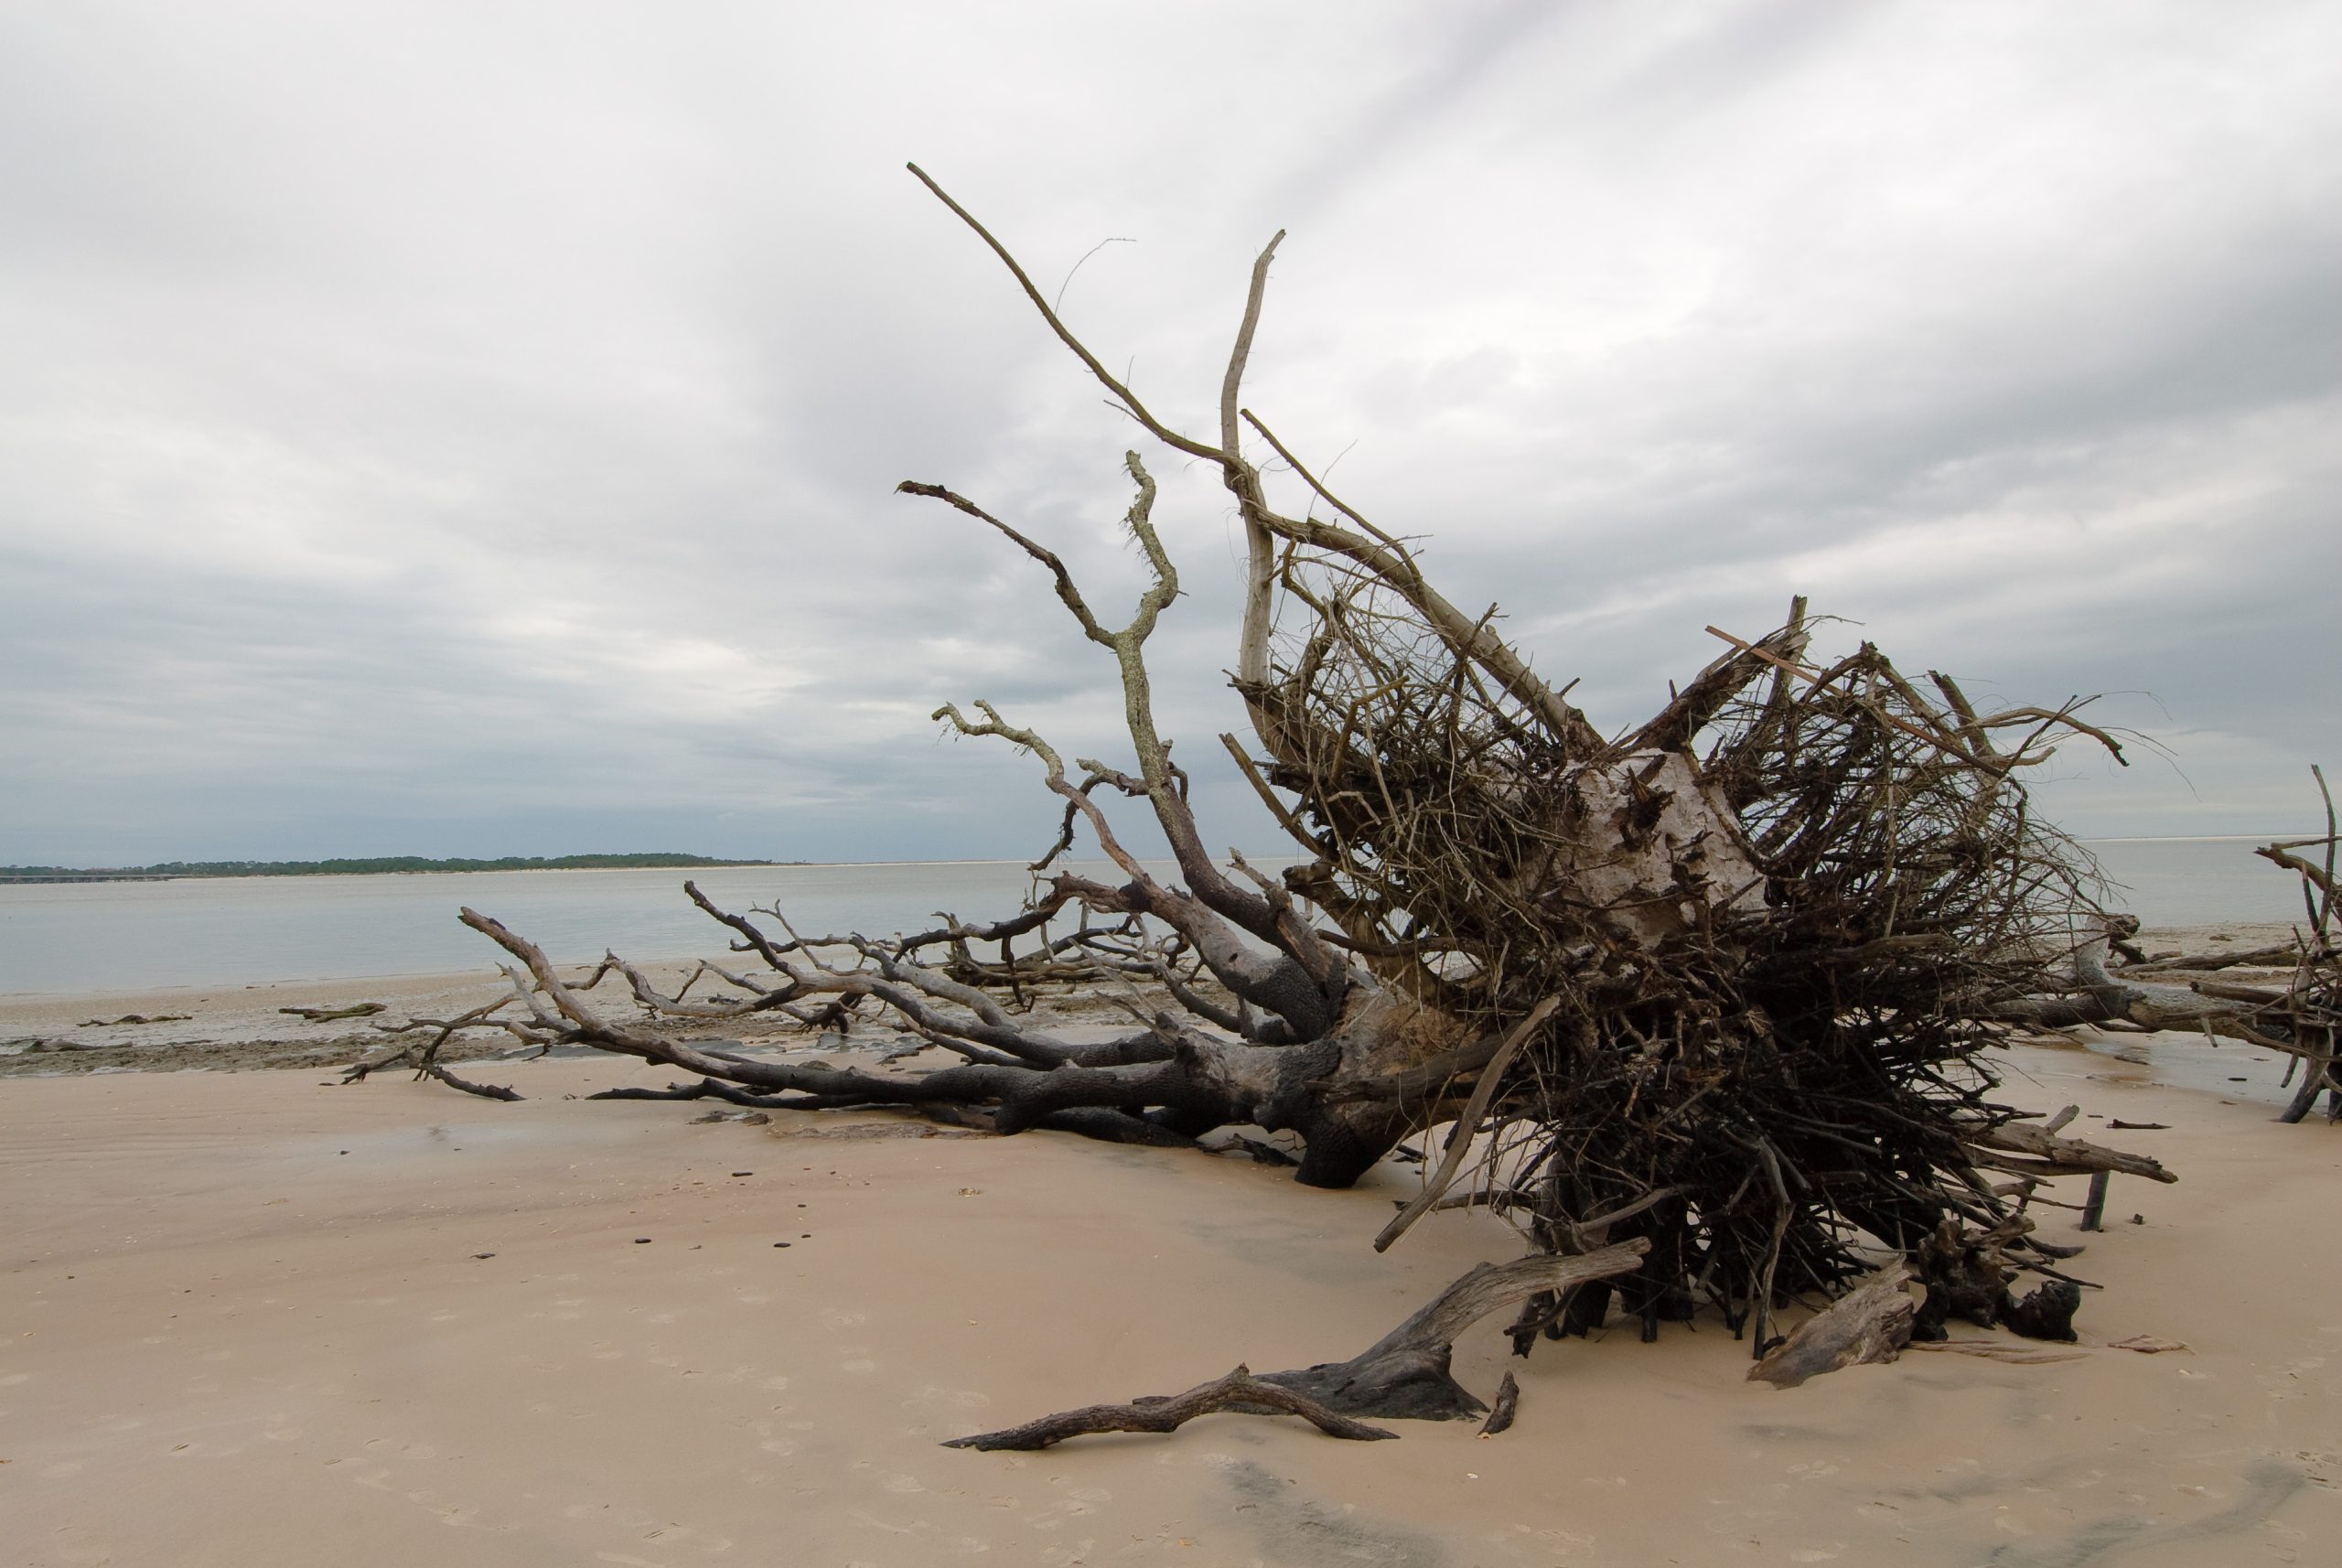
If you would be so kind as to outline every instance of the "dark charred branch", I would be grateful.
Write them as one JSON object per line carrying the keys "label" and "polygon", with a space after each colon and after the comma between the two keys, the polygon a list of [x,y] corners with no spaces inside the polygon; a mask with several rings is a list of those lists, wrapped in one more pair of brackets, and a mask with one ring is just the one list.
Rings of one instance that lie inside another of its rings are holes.
{"label": "dark charred branch", "polygon": [[1501,1379],[1497,1395],[1478,1435],[1483,1438],[1489,1438],[1508,1431],[1517,1418],[1520,1387],[1516,1375],[1509,1369]]}
{"label": "dark charred branch", "polygon": [[1448,1420],[1476,1417],[1489,1408],[1454,1381],[1449,1372],[1454,1340],[1465,1328],[1526,1294],[1637,1268],[1643,1247],[1629,1243],[1581,1258],[1534,1257],[1502,1266],[1483,1264],[1460,1279],[1369,1349],[1349,1360],[1253,1378],[1244,1368],[1181,1395],[1069,1411],[1001,1432],[951,1441],[947,1446],[999,1449],[1037,1449],[1074,1435],[1105,1432],[1166,1432],[1198,1415],[1224,1409],[1302,1414],[1333,1435],[1349,1437],[1397,1435],[1357,1423],[1356,1418]]}
{"label": "dark charred branch", "polygon": [[510,1087],[479,1083],[463,1079],[435,1061],[423,1065],[419,1076],[426,1076],[461,1091],[479,1097],[501,1101],[515,1102],[525,1098]]}

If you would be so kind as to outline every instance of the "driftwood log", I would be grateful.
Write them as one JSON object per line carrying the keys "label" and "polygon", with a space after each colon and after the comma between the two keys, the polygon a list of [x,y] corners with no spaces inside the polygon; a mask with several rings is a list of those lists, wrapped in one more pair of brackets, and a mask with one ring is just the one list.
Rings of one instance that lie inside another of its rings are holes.
{"label": "driftwood log", "polygon": [[[1182,594],[1142,453],[1121,459],[1132,499],[1120,519],[1148,581],[1120,622],[1090,599],[1049,545],[942,483],[905,482],[903,492],[952,509],[1026,556],[1120,680],[1128,757],[1073,760],[983,700],[935,712],[952,733],[997,739],[1030,754],[1060,817],[1024,908],[912,933],[800,933],[779,908],[724,909],[686,883],[736,957],[702,964],[670,993],[616,953],[579,978],[489,914],[460,915],[509,957],[510,998],[465,1018],[381,1026],[425,1045],[383,1057],[428,1072],[452,1033],[496,1028],[537,1045],[589,1046],[695,1074],[672,1098],[713,1094],[769,1109],[886,1108],[1011,1135],[1038,1129],[1182,1148],[1221,1128],[1289,1133],[1303,1184],[1348,1187],[1402,1142],[1449,1129],[1424,1190],[1381,1241],[1460,1196],[1500,1212],[1530,1240],[1526,1273],[1461,1282],[1409,1330],[1348,1363],[1266,1378],[1335,1407],[1466,1414],[1481,1407],[1445,1374],[1450,1316],[1494,1290],[1521,1303],[1515,1346],[1588,1330],[1617,1305],[1649,1336],[1705,1306],[1763,1348],[1769,1315],[1792,1296],[1839,1294],[1872,1273],[1875,1244],[1917,1254],[1947,1227],[1988,1271],[2046,1267],[2009,1161],[2036,1176],[2084,1162],[2072,1140],[2027,1153],[1993,1066],[2008,1004],[2061,989],[2065,933],[2092,910],[2072,847],[2031,811],[2020,776],[2068,740],[2122,749],[2070,704],[1980,710],[1950,674],[1909,678],[1873,645],[1824,653],[1800,598],[1774,632],[1735,637],[1639,725],[1605,735],[1479,613],[1445,599],[1406,542],[1339,498],[1241,398],[1279,235],[1255,259],[1208,434],[1175,428],[1073,333],[1006,247],[924,173],[912,171],[999,261],[1048,330],[1155,448],[1221,477],[1246,542],[1233,684],[1252,735],[1218,740],[1294,854],[1278,868],[1211,854],[1188,803],[1190,757],[1158,731],[1146,661],[1149,640]],[[687,1034],[750,1024],[844,1032],[881,1019],[956,1061],[913,1069],[755,1059]],[[1133,1026],[1112,1039],[1080,1038],[1053,1026],[1035,991],[1072,976],[1117,988]],[[1109,795],[1137,801],[1177,869],[1159,875],[1099,805]],[[1058,865],[1084,832],[1115,871],[1090,877]],[[1642,1258],[1633,1272],[1555,1273],[1625,1247]],[[587,993],[615,979],[632,1005],[599,1005]]]}
{"label": "driftwood log", "polygon": [[1918,1302],[1910,1290],[1915,1279],[1908,1265],[1897,1262],[1884,1269],[1797,1328],[1751,1369],[1746,1376],[1784,1389],[1794,1388],[1815,1376],[1853,1365],[1892,1361],[1910,1341]]}
{"label": "driftwood log", "polygon": [[1016,1427],[947,1441],[942,1446],[986,1451],[1033,1451],[1075,1436],[1108,1433],[1168,1433],[1199,1415],[1231,1410],[1251,1413],[1282,1413],[1300,1415],[1331,1436],[1352,1440],[1382,1440],[1398,1434],[1348,1417],[1290,1390],[1252,1376],[1241,1365],[1221,1378],[1174,1396],[1144,1396],[1126,1404],[1088,1406],[1047,1416]]}
{"label": "driftwood log", "polygon": [[1578,1257],[1538,1256],[1503,1265],[1479,1264],[1366,1350],[1344,1361],[1254,1377],[1244,1368],[1177,1396],[1144,1398],[1124,1405],[1096,1405],[1054,1414],[1004,1431],[955,1440],[944,1445],[984,1449],[1040,1447],[1076,1434],[1114,1431],[1163,1433],[1201,1413],[1228,1409],[1300,1414],[1333,1435],[1351,1438],[1395,1435],[1352,1421],[1351,1417],[1450,1420],[1489,1414],[1484,1433],[1500,1432],[1509,1425],[1518,1399],[1518,1380],[1505,1376],[1512,1397],[1493,1410],[1455,1381],[1449,1371],[1454,1340],[1473,1323],[1534,1293],[1566,1289],[1587,1281],[1627,1273],[1638,1267],[1649,1244],[1637,1240]]}

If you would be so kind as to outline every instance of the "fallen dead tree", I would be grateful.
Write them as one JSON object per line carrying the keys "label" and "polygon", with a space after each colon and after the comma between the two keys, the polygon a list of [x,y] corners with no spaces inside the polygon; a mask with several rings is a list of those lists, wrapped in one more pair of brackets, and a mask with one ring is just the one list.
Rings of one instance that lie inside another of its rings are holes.
{"label": "fallen dead tree", "polygon": [[[1029,752],[1063,815],[1025,909],[908,935],[798,934],[779,909],[725,910],[685,884],[743,962],[703,965],[671,993],[619,956],[571,982],[527,938],[469,908],[460,917],[510,956],[510,999],[465,1018],[388,1026],[403,1043],[357,1073],[397,1062],[445,1079],[435,1053],[457,1031],[496,1027],[536,1045],[587,1045],[696,1074],[665,1093],[790,1110],[886,1107],[1004,1133],[1043,1128],[1178,1147],[1230,1126],[1295,1133],[1302,1183],[1348,1186],[1404,1139],[1451,1128],[1424,1189],[1376,1242],[1386,1246],[1430,1208],[1469,1197],[1507,1216],[1542,1260],[1584,1263],[1631,1250],[1638,1268],[1580,1269],[1510,1293],[1516,1348],[1597,1326],[1616,1302],[1650,1335],[1709,1305],[1762,1353],[1784,1303],[1833,1297],[1894,1254],[1993,1281],[2050,1265],[2023,1210],[2045,1176],[2125,1158],[2064,1139],[2054,1161],[2010,1147],[2018,1114],[1993,1099],[1996,1008],[2052,987],[2084,883],[2068,843],[2032,816],[2019,776],[2069,737],[2121,749],[2068,705],[1981,712],[1950,676],[1908,677],[1872,645],[1821,658],[1800,599],[1780,629],[1726,646],[1641,726],[1605,736],[1479,615],[1442,597],[1406,543],[1338,499],[1241,398],[1277,238],[1257,257],[1208,440],[1166,424],[1069,329],[1004,246],[922,173],[918,176],[997,256],[1054,335],[1154,443],[1219,471],[1240,513],[1249,550],[1234,680],[1253,739],[1219,738],[1300,858],[1277,874],[1209,852],[1153,708],[1144,648],[1180,590],[1142,454],[1123,459],[1134,497],[1123,519],[1151,580],[1120,624],[1091,602],[1048,546],[944,485],[906,481],[901,490],[952,507],[1032,558],[1073,620],[1119,671],[1131,759],[1073,761],[985,702],[938,709],[939,722]],[[881,1016],[959,1060],[924,1071],[765,1061],[678,1038],[675,1027],[757,1018],[831,1029]],[[1070,974],[1130,983],[1132,1028],[1103,1042],[1059,1035],[1023,1004],[1022,986]],[[1143,802],[1177,865],[1176,880],[1152,874],[1097,804],[1101,790]],[[1419,1414],[1423,1380],[1372,1377],[1328,1404],[1351,1415]],[[1084,831],[1117,872],[1105,880],[1052,868]],[[1301,516],[1273,506],[1261,465],[1272,454],[1309,497]],[[648,1020],[595,1006],[588,990],[619,980]]]}

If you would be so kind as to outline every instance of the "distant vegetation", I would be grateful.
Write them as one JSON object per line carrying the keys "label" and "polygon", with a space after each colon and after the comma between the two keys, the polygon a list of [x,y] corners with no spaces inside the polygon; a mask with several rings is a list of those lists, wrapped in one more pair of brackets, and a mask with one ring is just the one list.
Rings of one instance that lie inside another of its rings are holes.
{"label": "distant vegetation", "polygon": [[252,861],[171,862],[133,867],[76,868],[55,866],[0,866],[0,880],[102,879],[136,877],[228,877],[568,869],[665,868],[779,865],[766,860],[731,860],[681,854],[644,853],[484,859],[401,856],[272,862]]}

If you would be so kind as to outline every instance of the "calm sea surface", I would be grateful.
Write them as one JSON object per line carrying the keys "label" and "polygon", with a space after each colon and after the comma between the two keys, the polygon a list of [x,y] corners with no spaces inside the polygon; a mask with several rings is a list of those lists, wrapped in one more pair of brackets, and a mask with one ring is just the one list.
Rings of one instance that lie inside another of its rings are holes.
{"label": "calm sea surface", "polygon": [[[557,962],[592,961],[607,947],[637,960],[723,954],[728,934],[693,907],[680,890],[688,875],[724,908],[776,902],[801,933],[885,933],[929,929],[938,909],[972,919],[1003,917],[1017,908],[1029,880],[1020,863],[988,862],[608,871],[550,871],[398,875],[219,879],[0,886],[0,993],[56,993],[457,972],[488,967],[503,956],[484,938],[457,924],[457,910],[467,904],[540,943]],[[2128,889],[2117,902],[2152,925],[2299,918],[2297,882],[2251,855],[2252,839],[2101,840],[2089,845],[2111,878]]]}

